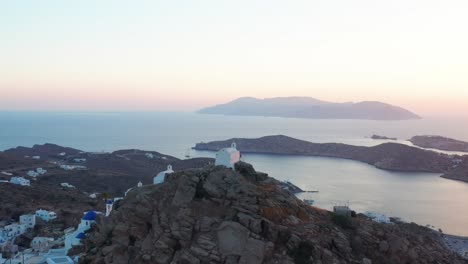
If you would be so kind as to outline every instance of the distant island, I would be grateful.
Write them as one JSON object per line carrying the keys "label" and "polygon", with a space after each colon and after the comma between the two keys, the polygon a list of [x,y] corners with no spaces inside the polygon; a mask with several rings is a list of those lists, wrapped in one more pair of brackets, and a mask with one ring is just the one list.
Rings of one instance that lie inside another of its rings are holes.
{"label": "distant island", "polygon": [[379,135],[375,135],[375,134],[371,136],[371,139],[378,140],[397,140],[397,138],[384,136]]}
{"label": "distant island", "polygon": [[234,141],[241,152],[248,153],[291,155],[318,156],[340,158],[354,160],[364,162],[373,165],[378,168],[388,170],[414,172],[431,172],[444,174],[443,177],[468,182],[468,156],[460,156],[443,154],[432,151],[395,143],[386,143],[371,147],[358,146],[336,143],[314,143],[289,137],[282,135],[275,135],[252,139],[240,138],[234,138],[223,141],[215,141],[207,143],[198,143],[193,149],[200,150],[216,151],[228,146]]}
{"label": "distant island", "polygon": [[308,97],[284,97],[260,99],[249,97],[243,97],[233,101],[199,110],[198,113],[207,114],[237,115],[240,116],[257,116],[280,117],[299,118],[322,119],[353,119],[376,120],[403,120],[420,119],[421,117],[410,111],[400,107],[380,102],[372,101],[367,101],[355,103],[350,102],[346,103],[336,103],[323,101]]}
{"label": "distant island", "polygon": [[423,136],[416,136],[412,137],[409,141],[415,145],[424,148],[429,148],[447,151],[451,151],[468,152],[468,142],[458,140],[440,136],[434,136],[427,135]]}

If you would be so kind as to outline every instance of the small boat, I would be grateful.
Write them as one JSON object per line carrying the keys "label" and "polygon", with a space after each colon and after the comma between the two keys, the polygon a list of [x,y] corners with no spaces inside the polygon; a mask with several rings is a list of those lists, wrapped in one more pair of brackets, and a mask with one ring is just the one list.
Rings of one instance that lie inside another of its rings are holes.
{"label": "small boat", "polygon": [[320,191],[318,190],[308,190],[304,192],[311,193],[317,193]]}
{"label": "small boat", "polygon": [[304,199],[303,201],[309,205],[312,205],[316,202],[314,200],[310,199]]}
{"label": "small boat", "polygon": [[190,154],[190,149],[187,149],[185,154],[185,158],[190,158],[191,157]]}

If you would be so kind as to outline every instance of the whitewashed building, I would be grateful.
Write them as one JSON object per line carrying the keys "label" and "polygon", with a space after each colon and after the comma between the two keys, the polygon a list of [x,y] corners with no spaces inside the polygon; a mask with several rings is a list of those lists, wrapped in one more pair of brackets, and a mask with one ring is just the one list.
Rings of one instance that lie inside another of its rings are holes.
{"label": "whitewashed building", "polygon": [[47,173],[47,170],[46,170],[42,168],[37,168],[36,171],[38,173],[41,175],[45,175],[43,174]]}
{"label": "whitewashed building", "polygon": [[94,223],[96,222],[97,214],[97,213],[93,211],[89,211],[84,214],[84,215],[79,225],[76,230],[70,229],[67,230],[65,234],[65,249],[67,252],[74,246],[80,245],[83,238],[85,238],[85,232],[89,230]]}
{"label": "whitewashed building", "polygon": [[151,153],[145,153],[145,156],[150,159],[153,159],[154,157],[155,156]]}
{"label": "whitewashed building", "polygon": [[57,218],[57,216],[55,212],[45,210],[41,209],[40,209],[36,211],[35,215],[43,220],[48,222],[49,221]]}
{"label": "whitewashed building", "polygon": [[76,187],[68,183],[62,183],[60,184],[62,187],[69,188],[74,188]]}
{"label": "whitewashed building", "polygon": [[166,170],[161,172],[155,177],[153,179],[153,184],[159,184],[164,182],[167,174],[174,173],[172,166],[173,165],[168,165]]}
{"label": "whitewashed building", "polygon": [[10,183],[19,185],[24,186],[30,186],[30,181],[22,177],[13,177],[10,179]]}
{"label": "whitewashed building", "polygon": [[35,171],[31,170],[27,172],[27,176],[31,177],[35,177],[40,176],[38,175],[40,174]]}
{"label": "whitewashed building", "polygon": [[32,156],[32,159],[38,160],[41,159],[41,156]]}
{"label": "whitewashed building", "polygon": [[4,227],[4,232],[3,230],[4,235],[8,238],[12,238],[16,236],[20,235],[26,232],[28,226],[16,223],[14,223]]}
{"label": "whitewashed building", "polygon": [[21,215],[19,219],[20,220],[20,224],[26,225],[28,229],[29,228],[34,228],[36,224],[36,215],[32,214],[24,214],[26,215]]}
{"label": "whitewashed building", "polygon": [[44,252],[49,250],[54,244],[54,238],[48,237],[34,237],[30,244],[31,248],[37,251],[41,251]]}
{"label": "whitewashed building", "polygon": [[216,155],[215,165],[218,166],[224,166],[229,168],[233,168],[236,163],[240,161],[241,155],[239,151],[238,152],[237,147],[235,143],[232,143],[231,147],[222,149],[217,152]]}
{"label": "whitewashed building", "polygon": [[106,203],[106,212],[105,216],[108,217],[110,214],[113,208],[113,203],[114,203],[110,198]]}
{"label": "whitewashed building", "polygon": [[31,170],[27,172],[27,175],[31,177],[37,177],[41,175],[43,175],[48,171],[42,168],[38,168],[35,170]]}
{"label": "whitewashed building", "polygon": [[73,162],[78,163],[86,162],[87,159],[85,158],[75,158],[74,157]]}

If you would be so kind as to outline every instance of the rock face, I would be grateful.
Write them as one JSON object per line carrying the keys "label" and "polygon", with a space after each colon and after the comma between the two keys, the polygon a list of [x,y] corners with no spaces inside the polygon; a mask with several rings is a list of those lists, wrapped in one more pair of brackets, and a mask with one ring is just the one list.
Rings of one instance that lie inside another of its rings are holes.
{"label": "rock face", "polygon": [[442,150],[447,151],[453,151],[468,152],[468,142],[466,142],[449,138],[438,136],[413,136],[410,140],[414,145],[425,148],[429,148]]}
{"label": "rock face", "polygon": [[380,102],[370,101],[355,103],[337,103],[327,102],[308,97],[289,97],[260,99],[248,97],[244,97],[230,102],[199,110],[199,113],[208,114],[238,115],[241,116],[263,116],[286,117],[302,118],[325,119],[359,119],[382,120],[396,120],[421,119],[417,115],[403,108]]}
{"label": "rock face", "polygon": [[465,263],[462,259],[448,251],[439,241],[439,235],[422,227],[405,224],[384,225],[375,223],[361,216],[351,219],[351,224],[345,228],[332,221],[331,213],[311,207],[301,202],[290,192],[283,190],[277,181],[263,174],[255,175],[255,171],[245,170],[241,173],[222,167],[209,166],[202,169],[182,171],[168,175],[167,179],[163,184],[145,186],[131,191],[125,198],[117,203],[109,218],[100,218],[98,223],[87,236],[84,256],[80,258],[80,263],[156,263],[160,264],[179,263],[224,263],[229,264],[284,263]]}

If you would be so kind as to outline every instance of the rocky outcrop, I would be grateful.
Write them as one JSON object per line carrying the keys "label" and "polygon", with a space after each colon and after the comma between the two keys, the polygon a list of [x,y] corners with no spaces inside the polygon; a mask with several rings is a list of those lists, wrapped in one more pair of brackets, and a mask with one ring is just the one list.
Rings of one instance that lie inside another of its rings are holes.
{"label": "rocky outcrop", "polygon": [[164,184],[143,186],[132,191],[123,200],[119,200],[109,218],[99,218],[97,226],[87,235],[84,254],[79,263],[156,263],[160,264],[179,263],[197,264],[202,263],[227,263],[231,264],[246,263],[387,263],[465,263],[461,258],[451,253],[440,243],[438,234],[423,227],[398,223],[390,225],[377,224],[361,216],[351,219],[346,227],[333,220],[330,212],[311,207],[298,200],[292,193],[283,189],[276,180],[256,172],[244,164],[240,172],[221,167],[208,166],[203,169],[195,169],[169,174]]}

